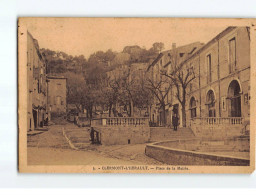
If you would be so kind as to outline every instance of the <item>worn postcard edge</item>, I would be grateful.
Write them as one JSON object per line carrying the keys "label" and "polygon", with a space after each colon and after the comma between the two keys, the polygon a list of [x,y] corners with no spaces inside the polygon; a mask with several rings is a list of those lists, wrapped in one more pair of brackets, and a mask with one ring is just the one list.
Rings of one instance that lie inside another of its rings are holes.
{"label": "worn postcard edge", "polygon": [[[27,29],[26,23],[29,23],[30,17],[18,18],[18,171],[21,173],[248,173],[252,173],[255,168],[255,134],[256,120],[251,120],[250,121],[250,166],[198,166],[170,165],[162,166],[148,165],[147,170],[143,170],[145,165],[137,166],[136,170],[110,170],[112,171],[102,170],[103,167],[108,165],[97,165],[93,166],[85,165],[30,165],[27,164],[27,97],[27,91],[26,50],[26,37],[23,36]],[[256,87],[255,85],[256,81],[256,72],[255,68],[256,56],[256,19],[238,19],[210,18],[159,18],[160,20],[173,19],[182,21],[183,20],[203,20],[216,21],[216,23],[225,23],[229,26],[246,26],[250,27],[251,47],[250,46],[251,70],[251,78],[250,82],[251,90],[250,115],[251,119],[256,119],[255,103]],[[165,170],[156,169],[156,167],[164,167]],[[83,20],[92,18],[78,18]],[[150,20],[152,18],[143,18],[146,20]],[[122,165],[116,165],[116,167],[120,167]],[[111,19],[110,17],[105,19]],[[129,19],[128,17],[123,19]]]}

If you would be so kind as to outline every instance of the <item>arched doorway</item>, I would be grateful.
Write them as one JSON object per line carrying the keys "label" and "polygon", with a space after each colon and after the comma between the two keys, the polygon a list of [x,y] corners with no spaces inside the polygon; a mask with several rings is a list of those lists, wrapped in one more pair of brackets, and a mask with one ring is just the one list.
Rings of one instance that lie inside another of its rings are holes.
{"label": "arched doorway", "polygon": [[190,106],[191,118],[197,117],[196,116],[196,101],[194,97],[193,96],[190,100]]}
{"label": "arched doorway", "polygon": [[228,90],[229,108],[229,116],[232,117],[241,117],[241,90],[240,85],[237,80],[233,80],[230,84]]}
{"label": "arched doorway", "polygon": [[208,106],[208,116],[211,117],[216,117],[215,104],[215,96],[213,90],[209,90],[207,94],[207,103],[206,103]]}

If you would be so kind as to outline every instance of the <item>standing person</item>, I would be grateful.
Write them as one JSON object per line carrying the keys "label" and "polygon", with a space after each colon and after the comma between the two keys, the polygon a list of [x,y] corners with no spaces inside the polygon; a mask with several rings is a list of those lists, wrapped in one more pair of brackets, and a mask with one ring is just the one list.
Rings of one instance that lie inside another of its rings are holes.
{"label": "standing person", "polygon": [[178,121],[178,117],[176,113],[172,116],[172,122],[174,127],[174,131],[177,131]]}
{"label": "standing person", "polygon": [[93,127],[91,127],[90,132],[90,140],[92,144],[93,144],[95,140],[94,139],[94,131]]}
{"label": "standing person", "polygon": [[47,126],[48,126],[48,113],[46,113],[46,118],[44,122],[44,125]]}

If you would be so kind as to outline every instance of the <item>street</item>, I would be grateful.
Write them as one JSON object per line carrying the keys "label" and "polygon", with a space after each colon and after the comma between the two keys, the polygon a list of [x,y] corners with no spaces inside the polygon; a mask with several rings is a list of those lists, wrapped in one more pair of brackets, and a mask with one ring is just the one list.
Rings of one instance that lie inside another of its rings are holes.
{"label": "street", "polygon": [[[87,128],[80,128],[70,123],[67,122],[60,125],[51,125],[48,130],[39,134],[31,135],[28,136],[28,165],[118,165],[161,165],[162,163],[148,157],[144,153],[146,144],[126,145],[103,146],[101,145],[92,145],[89,141],[89,133]],[[66,138],[63,134],[63,130],[66,136]],[[74,147],[72,150],[72,146]]]}

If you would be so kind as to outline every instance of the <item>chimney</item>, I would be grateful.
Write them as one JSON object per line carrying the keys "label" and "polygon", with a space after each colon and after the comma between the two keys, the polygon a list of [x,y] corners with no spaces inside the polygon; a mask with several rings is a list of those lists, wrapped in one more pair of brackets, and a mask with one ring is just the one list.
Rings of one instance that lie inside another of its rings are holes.
{"label": "chimney", "polygon": [[172,43],[172,50],[176,49],[176,43]]}

